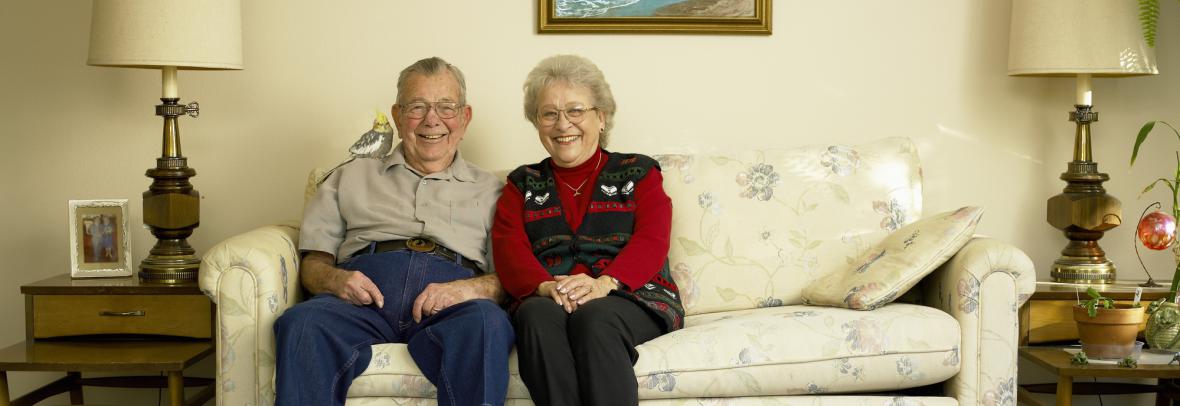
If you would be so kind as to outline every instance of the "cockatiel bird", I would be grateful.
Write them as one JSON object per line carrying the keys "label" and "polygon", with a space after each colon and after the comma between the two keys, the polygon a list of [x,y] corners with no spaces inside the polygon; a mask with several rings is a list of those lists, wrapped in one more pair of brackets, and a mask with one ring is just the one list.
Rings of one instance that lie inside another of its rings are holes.
{"label": "cockatiel bird", "polygon": [[376,116],[373,122],[372,129],[364,133],[349,149],[350,157],[330,170],[322,174],[316,182],[320,183],[330,175],[336,169],[356,159],[361,158],[384,159],[391,151],[394,139],[396,134],[393,128],[390,124],[386,115],[376,110]]}
{"label": "cockatiel bird", "polygon": [[386,115],[378,111],[374,120],[372,129],[362,135],[352,146],[349,150],[351,156],[350,160],[357,158],[368,158],[383,159],[391,151],[392,145],[392,141],[395,135]]}

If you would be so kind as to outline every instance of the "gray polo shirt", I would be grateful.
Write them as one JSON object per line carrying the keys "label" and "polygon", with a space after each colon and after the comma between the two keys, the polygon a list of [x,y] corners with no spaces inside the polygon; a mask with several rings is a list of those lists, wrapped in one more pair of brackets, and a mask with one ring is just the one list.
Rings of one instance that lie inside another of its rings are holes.
{"label": "gray polo shirt", "polygon": [[503,187],[503,180],[467,162],[457,153],[452,165],[444,171],[423,176],[418,174],[406,164],[401,143],[385,160],[366,158],[356,159],[336,169],[319,187],[315,195],[305,208],[298,249],[327,252],[335,255],[338,262],[343,262],[356,251],[373,242],[421,237],[428,237],[471,260],[487,272],[491,253],[488,240],[496,203]]}

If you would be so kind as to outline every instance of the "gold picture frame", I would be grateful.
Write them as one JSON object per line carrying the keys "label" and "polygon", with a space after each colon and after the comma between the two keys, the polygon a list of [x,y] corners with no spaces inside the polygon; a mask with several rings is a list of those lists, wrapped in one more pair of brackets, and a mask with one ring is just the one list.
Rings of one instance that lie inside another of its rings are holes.
{"label": "gold picture frame", "polygon": [[613,0],[594,2],[571,0],[538,0],[538,33],[693,33],[771,35],[771,0]]}
{"label": "gold picture frame", "polygon": [[102,200],[69,200],[71,276],[77,278],[130,276],[133,272],[129,236],[128,199],[106,199]]}

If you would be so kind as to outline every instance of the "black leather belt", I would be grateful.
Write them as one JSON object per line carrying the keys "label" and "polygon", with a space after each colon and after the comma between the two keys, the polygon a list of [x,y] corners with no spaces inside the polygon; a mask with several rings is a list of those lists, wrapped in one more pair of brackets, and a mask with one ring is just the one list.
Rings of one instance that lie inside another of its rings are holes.
{"label": "black leather belt", "polygon": [[[372,253],[378,253],[391,251],[406,250],[436,255],[452,262],[456,262],[456,258],[462,258],[460,265],[474,271],[479,272],[477,264],[450,249],[427,238],[416,237],[411,239],[401,240],[391,240],[374,243]],[[353,256],[361,255],[370,253],[370,247],[367,246],[355,252]]]}

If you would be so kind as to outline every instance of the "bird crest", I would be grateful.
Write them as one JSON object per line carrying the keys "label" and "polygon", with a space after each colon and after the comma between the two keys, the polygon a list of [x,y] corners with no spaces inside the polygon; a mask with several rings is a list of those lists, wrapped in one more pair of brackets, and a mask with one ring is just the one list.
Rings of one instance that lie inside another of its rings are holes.
{"label": "bird crest", "polygon": [[352,146],[349,150],[352,158],[367,158],[384,159],[388,154],[392,148],[392,140],[394,137],[394,130],[390,125],[387,116],[383,113],[379,111],[375,111],[376,116],[373,122],[372,129],[363,134]]}
{"label": "bird crest", "polygon": [[321,183],[334,171],[344,165],[358,158],[369,158],[383,160],[388,156],[392,149],[395,132],[386,115],[375,109],[375,116],[371,129],[363,134],[349,149],[349,158],[327,171],[317,180],[317,184]]}

